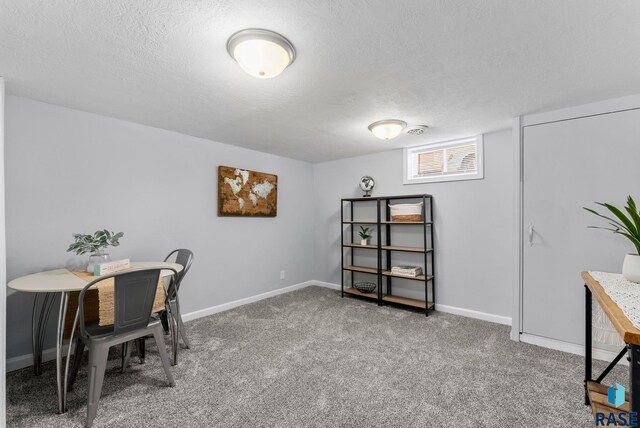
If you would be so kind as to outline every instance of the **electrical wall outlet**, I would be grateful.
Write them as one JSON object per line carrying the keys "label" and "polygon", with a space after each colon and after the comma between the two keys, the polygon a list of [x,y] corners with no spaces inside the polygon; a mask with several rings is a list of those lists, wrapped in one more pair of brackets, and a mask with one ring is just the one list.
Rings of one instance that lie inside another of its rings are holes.
{"label": "electrical wall outlet", "polygon": [[283,280],[285,279],[285,271],[283,270],[281,271],[280,272],[280,279]]}

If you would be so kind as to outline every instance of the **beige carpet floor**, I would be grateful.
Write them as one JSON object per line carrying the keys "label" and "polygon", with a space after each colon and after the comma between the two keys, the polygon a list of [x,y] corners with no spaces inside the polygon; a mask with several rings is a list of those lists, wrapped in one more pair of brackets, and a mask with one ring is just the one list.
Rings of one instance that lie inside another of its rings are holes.
{"label": "beige carpet floor", "polygon": [[[409,310],[377,305],[352,298],[341,298],[336,291],[318,287],[309,287],[185,324],[194,347],[180,352],[180,361],[174,369],[177,386],[168,388],[153,340],[148,340],[146,365],[139,365],[136,358],[126,373],[120,374],[118,349],[113,350],[94,427],[489,427],[593,427],[590,411],[583,403],[583,358],[509,340],[509,327],[438,312],[429,317]],[[7,383],[9,427],[82,427],[85,421],[87,377],[85,364],[69,399],[69,412],[59,416],[56,411],[54,364],[48,363],[42,376],[34,377],[30,368],[8,374]],[[626,383],[626,367],[617,367],[611,375],[619,382]]]}

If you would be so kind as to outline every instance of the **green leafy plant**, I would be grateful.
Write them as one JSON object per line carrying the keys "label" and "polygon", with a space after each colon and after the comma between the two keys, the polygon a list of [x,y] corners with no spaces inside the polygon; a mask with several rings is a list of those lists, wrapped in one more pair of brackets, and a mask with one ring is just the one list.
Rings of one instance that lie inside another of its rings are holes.
{"label": "green leafy plant", "polygon": [[623,236],[630,240],[636,249],[636,253],[640,255],[640,212],[633,198],[628,196],[626,205],[624,211],[610,204],[597,202],[597,204],[608,209],[615,217],[614,218],[601,214],[594,210],[589,208],[583,207],[587,211],[601,217],[609,222],[610,227],[592,226],[588,227],[593,228],[604,229]]}
{"label": "green leafy plant", "polygon": [[370,231],[369,233],[369,228],[367,227],[360,226],[360,231],[358,232],[360,236],[363,240],[370,238],[371,236]]}
{"label": "green leafy plant", "polygon": [[74,252],[78,255],[82,255],[86,253],[97,254],[97,255],[101,254],[102,250],[110,246],[119,246],[119,239],[124,235],[123,232],[116,233],[103,229],[95,232],[93,235],[89,234],[73,234],[74,241],[67,250],[67,252]]}

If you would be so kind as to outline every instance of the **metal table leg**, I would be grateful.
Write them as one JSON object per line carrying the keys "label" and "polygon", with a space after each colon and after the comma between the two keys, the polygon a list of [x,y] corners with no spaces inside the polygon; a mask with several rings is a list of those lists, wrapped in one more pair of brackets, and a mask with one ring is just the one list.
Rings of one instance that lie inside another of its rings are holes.
{"label": "metal table leg", "polygon": [[[66,411],[66,405],[67,393],[69,389],[69,375],[70,377],[69,369],[70,359],[71,361],[72,350],[76,328],[79,321],[79,317],[80,309],[78,306],[74,320],[70,336],[65,366],[63,381],[63,387],[62,394],[64,406],[64,410]],[[75,354],[79,352],[79,350],[77,347],[74,351],[74,359],[77,358]]]}
{"label": "metal table leg", "polygon": [[587,389],[587,382],[592,381],[592,292],[585,283],[585,377],[584,381],[585,395],[585,405],[590,405]]}
{"label": "metal table leg", "polygon": [[68,292],[62,292],[61,295],[57,332],[56,349],[56,369],[57,387],[58,399],[59,413],[64,413],[66,409],[66,405],[65,401],[66,395],[64,389],[64,383],[63,375],[64,371],[62,350],[64,339],[64,328],[68,302]]}
{"label": "metal table leg", "polygon": [[55,293],[35,293],[32,317],[32,343],[33,365],[34,373],[37,377],[42,374],[42,357],[45,335],[49,317],[55,297]]}
{"label": "metal table leg", "polygon": [[[631,392],[630,413],[636,415],[635,420],[634,418],[630,418],[632,422],[639,422],[637,421],[640,416],[640,346],[631,344],[630,346],[630,378]],[[638,426],[638,423],[630,424],[630,426]]]}

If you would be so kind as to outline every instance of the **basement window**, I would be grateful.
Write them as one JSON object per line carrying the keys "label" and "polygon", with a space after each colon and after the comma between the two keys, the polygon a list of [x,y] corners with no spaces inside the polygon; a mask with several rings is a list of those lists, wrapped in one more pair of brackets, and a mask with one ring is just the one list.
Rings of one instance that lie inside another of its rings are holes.
{"label": "basement window", "polygon": [[434,143],[415,147],[405,148],[403,157],[404,165],[404,171],[403,184],[412,184],[479,179],[483,179],[483,136],[479,136],[438,143]]}

